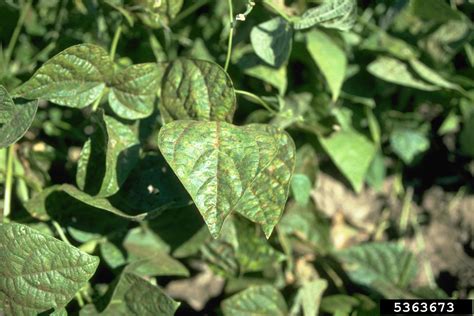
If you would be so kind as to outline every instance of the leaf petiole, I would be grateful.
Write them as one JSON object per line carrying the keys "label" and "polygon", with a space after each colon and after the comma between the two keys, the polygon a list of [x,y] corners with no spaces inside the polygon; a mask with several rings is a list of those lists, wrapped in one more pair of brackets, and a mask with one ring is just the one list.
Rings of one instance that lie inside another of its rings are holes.
{"label": "leaf petiole", "polygon": [[224,67],[224,70],[227,72],[229,65],[231,57],[233,41],[234,27],[234,17],[232,0],[228,0],[229,12],[230,28],[228,42],[227,52],[226,59]]}
{"label": "leaf petiole", "polygon": [[235,92],[236,94],[240,94],[241,95],[246,96],[252,99],[257,103],[261,105],[266,109],[273,114],[278,114],[269,104],[260,97],[250,92],[242,90],[237,90],[236,88]]}
{"label": "leaf petiole", "polygon": [[119,25],[116,30],[114,35],[110,50],[110,57],[113,62],[115,57],[117,47],[122,31],[122,25]]}
{"label": "leaf petiole", "polygon": [[12,186],[13,188],[13,164],[15,152],[15,145],[13,144],[8,147],[6,171],[6,177],[5,186],[4,201],[3,218],[3,222],[6,222],[11,212]]}

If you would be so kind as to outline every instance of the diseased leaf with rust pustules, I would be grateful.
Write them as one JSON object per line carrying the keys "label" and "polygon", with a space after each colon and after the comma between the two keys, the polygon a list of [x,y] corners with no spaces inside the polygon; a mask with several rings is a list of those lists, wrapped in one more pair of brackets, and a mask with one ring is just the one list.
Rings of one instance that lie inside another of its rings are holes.
{"label": "diseased leaf with rust pustules", "polygon": [[109,104],[113,111],[119,116],[125,119],[139,119],[147,117],[151,115],[153,111],[157,93],[159,89],[164,69],[164,64],[151,63],[133,65],[122,70],[115,75],[111,83],[111,89],[109,95]]}
{"label": "diseased leaf with rust pustules", "polygon": [[11,223],[9,224],[0,224],[0,314],[11,315],[36,315],[54,308],[59,309],[65,306],[93,275],[99,263],[99,259],[89,255],[64,242],[43,234],[24,225]]}
{"label": "diseased leaf with rust pustules", "polygon": [[233,117],[236,107],[236,98],[232,82],[229,76],[221,67],[214,63],[200,60],[182,58],[171,63],[166,72],[163,82],[161,95],[160,110],[162,116],[165,124],[175,120],[183,120],[187,119],[205,121],[223,121],[232,122]]}
{"label": "diseased leaf with rust pustules", "polygon": [[190,194],[208,226],[212,236],[217,237],[227,216],[233,212],[237,212],[254,222],[261,224],[266,236],[269,237],[281,215],[287,199],[289,185],[295,162],[295,146],[289,135],[272,126],[255,124],[239,127],[223,122],[176,121],[164,126],[159,133],[158,145],[166,160]]}
{"label": "diseased leaf with rust pustules", "polygon": [[52,58],[42,65],[36,73],[26,82],[15,90],[13,92],[14,97],[22,97],[28,99],[41,99],[50,101],[58,104],[75,108],[82,108],[87,106],[96,100],[103,92],[106,87],[106,83],[112,78],[114,70],[113,64],[107,52],[102,48],[98,46],[90,44],[80,44],[67,49]]}

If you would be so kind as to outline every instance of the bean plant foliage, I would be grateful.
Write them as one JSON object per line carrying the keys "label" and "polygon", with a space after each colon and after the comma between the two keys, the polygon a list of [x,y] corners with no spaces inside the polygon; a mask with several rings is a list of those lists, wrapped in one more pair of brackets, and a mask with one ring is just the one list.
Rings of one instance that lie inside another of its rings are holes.
{"label": "bean plant foliage", "polygon": [[[175,1],[167,0],[21,0],[0,2],[0,182],[3,193],[0,229],[0,315],[376,315],[380,298],[448,298],[453,294],[435,279],[426,258],[421,260],[424,221],[409,211],[411,199],[431,185],[413,176],[428,161],[444,154],[453,166],[441,179],[447,186],[469,192],[465,179],[472,179],[474,150],[474,43],[472,19],[474,8],[473,1],[417,0],[370,1],[342,0]],[[392,198],[403,202],[391,213],[389,206],[366,217],[348,203],[371,192],[382,194],[388,182],[392,183]],[[322,184],[329,174],[346,194],[339,196]],[[342,205],[332,214],[324,199]]]}

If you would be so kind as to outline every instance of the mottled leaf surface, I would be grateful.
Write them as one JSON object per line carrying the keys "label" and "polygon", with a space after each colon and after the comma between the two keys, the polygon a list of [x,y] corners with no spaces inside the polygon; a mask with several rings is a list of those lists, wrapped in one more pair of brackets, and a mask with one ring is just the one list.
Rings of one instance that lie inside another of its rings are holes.
{"label": "mottled leaf surface", "polygon": [[293,32],[291,27],[283,18],[277,17],[253,27],[250,34],[251,42],[255,52],[263,61],[274,67],[278,68],[286,62],[290,54],[292,46],[292,40]]}
{"label": "mottled leaf surface", "polygon": [[78,168],[76,176],[78,187],[89,194],[100,197],[107,197],[116,193],[124,182],[131,171],[139,160],[139,141],[137,137],[130,127],[109,116],[104,115],[103,111],[99,111],[96,120],[98,129],[84,145],[78,164]]}
{"label": "mottled leaf surface", "polygon": [[223,122],[177,121],[166,125],[160,131],[158,143],[161,152],[191,196],[207,224],[211,233],[217,237],[226,217],[235,210],[252,221],[261,224],[268,238],[280,217],[287,198],[290,179],[294,168],[295,152],[294,143],[286,133],[267,125],[250,125],[239,127]]}
{"label": "mottled leaf surface", "polygon": [[396,297],[411,298],[406,290],[407,286],[412,282],[416,274],[416,259],[414,255],[398,244],[392,243],[372,243],[368,244],[356,246],[341,251],[337,253],[337,257],[343,262],[352,280],[360,284],[373,287],[388,298],[398,298]]}
{"label": "mottled leaf surface", "polygon": [[160,107],[161,114],[165,123],[168,123],[174,120],[182,120],[186,119],[212,121],[224,121],[231,122],[235,111],[236,103],[236,98],[231,79],[225,71],[219,66],[213,62],[191,59],[186,59],[182,58],[175,61],[170,64],[163,79]]}
{"label": "mottled leaf surface", "polygon": [[157,93],[159,90],[164,69],[163,64],[149,63],[144,64],[139,64],[130,66],[117,73],[113,78],[111,84],[111,89],[109,93],[109,105],[116,114],[122,118],[131,120],[144,118],[150,116],[153,111]]}
{"label": "mottled leaf surface", "polygon": [[21,100],[17,100],[17,104],[15,104],[4,87],[0,85],[0,148],[6,147],[18,141],[27,131],[34,119],[38,106],[38,101],[34,101],[26,102]]}
{"label": "mottled leaf surface", "polygon": [[105,50],[98,46],[90,44],[82,44],[70,47],[52,58],[42,65],[34,75],[26,82],[14,91],[14,96],[29,99],[44,99],[62,105],[77,108],[83,108],[90,104],[100,96],[105,88],[107,82],[113,77],[113,64]]}
{"label": "mottled leaf surface", "polygon": [[24,225],[18,224],[0,224],[0,259],[2,263],[0,267],[0,310],[9,315],[35,315],[53,308],[58,309],[64,306],[72,299],[74,295],[93,275],[99,263],[98,258],[88,255],[69,245],[52,237],[40,233]]}
{"label": "mottled leaf surface", "polygon": [[357,4],[355,0],[325,0],[320,6],[306,10],[300,18],[295,21],[294,26],[296,30],[306,29],[316,25],[320,25],[329,28],[333,28],[346,31],[352,28],[356,20],[357,8]]}
{"label": "mottled leaf surface", "polygon": [[225,316],[257,315],[266,316],[288,316],[288,308],[284,299],[280,292],[277,289],[270,285],[264,285],[262,286],[253,286],[223,301],[222,308]]}
{"label": "mottled leaf surface", "polygon": [[233,222],[236,235],[236,239],[234,244],[236,256],[236,258],[239,264],[241,273],[250,272],[261,271],[275,264],[284,260],[285,256],[280,252],[274,249],[264,237],[262,234],[257,231],[255,225],[247,220],[240,218],[233,218]]}
{"label": "mottled leaf surface", "polygon": [[318,66],[326,80],[332,93],[333,100],[337,100],[339,96],[346,72],[347,68],[347,58],[344,51],[326,34],[319,30],[313,30],[307,34],[307,48],[311,56]]}
{"label": "mottled leaf surface", "polygon": [[165,294],[159,287],[155,286],[138,276],[128,273],[123,273],[114,289],[109,303],[101,315],[120,316],[136,315],[145,316],[172,316],[180,305]]}

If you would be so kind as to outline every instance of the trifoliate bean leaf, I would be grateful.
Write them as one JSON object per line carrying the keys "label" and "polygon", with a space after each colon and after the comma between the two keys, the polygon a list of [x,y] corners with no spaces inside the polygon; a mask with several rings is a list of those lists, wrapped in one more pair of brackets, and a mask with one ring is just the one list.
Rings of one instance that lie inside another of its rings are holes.
{"label": "trifoliate bean leaf", "polygon": [[112,61],[105,50],[98,46],[90,44],[82,44],[70,47],[52,58],[42,65],[36,73],[29,80],[19,87],[13,93],[15,97],[22,97],[28,99],[40,99],[47,100],[62,105],[77,108],[82,108],[87,106],[96,100],[103,92],[108,81],[112,79],[114,69]]}
{"label": "trifoliate bean leaf", "polygon": [[0,224],[0,272],[0,314],[2,310],[6,315],[35,315],[51,309],[59,309],[63,307],[72,299],[74,295],[93,275],[99,263],[98,258],[85,254],[74,247],[52,237],[40,233],[24,225],[18,224]]}
{"label": "trifoliate bean leaf", "polygon": [[15,104],[4,87],[0,85],[0,148],[6,147],[18,141],[27,131],[34,119],[38,106],[38,102],[36,101],[25,102],[24,100],[17,100],[17,103]]}
{"label": "trifoliate bean leaf", "polygon": [[292,46],[292,38],[293,32],[291,26],[283,19],[278,17],[260,24],[252,28],[250,35],[251,42],[255,52],[261,59],[273,67],[278,68],[284,64],[288,60]]}
{"label": "trifoliate bean leaf", "polygon": [[231,122],[235,111],[236,103],[236,98],[231,79],[228,75],[221,67],[214,63],[206,61],[190,59],[178,59],[170,64],[163,79],[160,107],[161,114],[165,123],[168,123],[174,120],[182,120],[187,119],[213,121],[224,121]]}
{"label": "trifoliate bean leaf", "polygon": [[312,8],[303,13],[301,17],[295,21],[294,26],[296,30],[306,29],[316,25],[320,25],[329,28],[333,28],[346,31],[352,28],[356,20],[357,8],[357,4],[355,0],[327,0],[317,7]]}
{"label": "trifoliate bean leaf", "polygon": [[277,289],[270,285],[263,285],[261,286],[253,286],[223,301],[222,305],[222,309],[225,316],[255,315],[268,316],[288,316],[288,307],[282,295]]}
{"label": "trifoliate bean leaf", "polygon": [[266,236],[269,237],[283,210],[288,194],[288,189],[295,162],[295,150],[293,141],[287,134],[271,126],[265,125],[250,125],[239,127],[223,122],[177,121],[166,125],[160,130],[158,144],[163,155],[193,199],[214,237],[218,236],[224,221],[229,214],[236,211],[252,221],[262,225]]}

